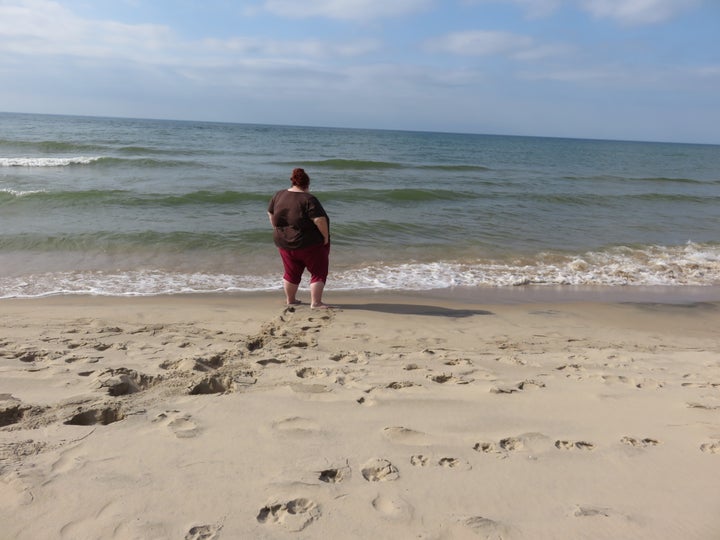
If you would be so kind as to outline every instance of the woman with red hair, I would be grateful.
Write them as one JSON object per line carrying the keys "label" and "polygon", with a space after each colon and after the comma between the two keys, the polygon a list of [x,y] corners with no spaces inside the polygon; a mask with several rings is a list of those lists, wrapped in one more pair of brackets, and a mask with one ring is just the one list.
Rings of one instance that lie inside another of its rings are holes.
{"label": "woman with red hair", "polygon": [[330,244],[329,218],[318,199],[309,192],[310,178],[302,168],[295,168],[291,176],[291,187],[277,192],[272,198],[268,207],[268,215],[274,230],[273,239],[279,251],[284,267],[283,285],[287,304],[294,305],[302,303],[295,297],[305,268],[311,273],[310,290],[312,308],[329,308],[321,300],[328,273]]}

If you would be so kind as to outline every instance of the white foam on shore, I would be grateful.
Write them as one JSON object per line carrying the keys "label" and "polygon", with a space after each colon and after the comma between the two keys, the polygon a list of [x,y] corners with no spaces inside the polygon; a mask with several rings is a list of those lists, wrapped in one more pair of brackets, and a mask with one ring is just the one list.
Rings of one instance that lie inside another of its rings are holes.
{"label": "white foam on shore", "polygon": [[720,247],[705,246],[689,243],[685,246],[673,247],[652,246],[641,249],[621,247],[601,252],[589,252],[581,256],[562,256],[555,254],[541,254],[532,261],[511,263],[501,262],[455,263],[451,262],[413,263],[390,266],[376,265],[342,274],[333,278],[337,289],[379,289],[420,290],[459,287],[503,287],[527,285],[618,286],[712,286],[720,284]]}
{"label": "white foam on shore", "polygon": [[34,298],[63,295],[134,296],[148,296],[199,293],[240,292],[271,290],[277,287],[277,278],[272,281],[266,278],[217,274],[194,273],[190,274],[159,271],[131,271],[118,273],[96,272],[60,272],[8,278],[0,278],[0,298]]}
{"label": "white foam on shore", "polygon": [[[580,256],[538,255],[531,263],[483,262],[467,263],[447,262],[413,263],[390,265],[377,264],[369,266],[331,271],[326,289],[335,291],[376,290],[415,291],[460,288],[512,287],[531,285],[570,286],[720,286],[720,246],[701,246],[690,243],[679,247],[615,248],[601,252],[590,252]],[[142,296],[199,293],[266,291],[280,288],[280,277],[277,273],[257,275],[236,275],[209,272],[183,273],[158,270],[134,270],[114,273],[101,271],[59,272],[0,278],[0,298],[35,297],[78,294],[117,296]],[[301,287],[307,287],[307,275]]]}

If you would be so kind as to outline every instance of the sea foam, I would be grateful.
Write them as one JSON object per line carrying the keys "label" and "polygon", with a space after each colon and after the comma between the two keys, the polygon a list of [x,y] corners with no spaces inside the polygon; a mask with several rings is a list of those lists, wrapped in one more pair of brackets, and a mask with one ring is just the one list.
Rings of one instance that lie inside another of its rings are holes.
{"label": "sea foam", "polygon": [[62,167],[72,165],[84,165],[92,163],[102,158],[96,157],[76,156],[78,157],[27,157],[5,158],[0,158],[0,167]]}
{"label": "sea foam", "polygon": [[[376,264],[359,267],[331,269],[327,289],[339,291],[366,290],[385,291],[412,291],[459,288],[520,287],[529,285],[570,286],[720,286],[720,246],[689,244],[672,248],[657,246],[641,248],[616,247],[602,252],[589,252],[581,255],[542,254],[531,261],[513,263],[488,261],[461,262],[441,261],[427,263],[413,262],[402,264]],[[0,298],[25,297],[38,297],[67,294],[84,294],[106,296],[147,296],[173,294],[267,291],[280,288],[281,276],[277,273],[252,275],[205,272],[179,272],[155,269],[118,272],[91,271],[46,273],[29,276],[0,278]],[[306,276],[301,288],[306,289],[308,285]]]}

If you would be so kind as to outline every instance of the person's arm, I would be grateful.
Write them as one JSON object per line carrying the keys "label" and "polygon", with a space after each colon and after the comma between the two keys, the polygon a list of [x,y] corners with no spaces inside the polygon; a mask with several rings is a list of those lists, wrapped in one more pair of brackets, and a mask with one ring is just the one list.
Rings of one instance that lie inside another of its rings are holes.
{"label": "person's arm", "polygon": [[324,245],[328,244],[330,239],[329,236],[329,223],[327,217],[318,217],[313,219],[314,223],[319,230],[323,236],[324,240]]}

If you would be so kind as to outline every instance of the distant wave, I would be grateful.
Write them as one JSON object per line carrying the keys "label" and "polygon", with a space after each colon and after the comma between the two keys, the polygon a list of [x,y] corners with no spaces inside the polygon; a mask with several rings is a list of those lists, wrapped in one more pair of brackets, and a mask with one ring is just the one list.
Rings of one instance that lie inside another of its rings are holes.
{"label": "distant wave", "polygon": [[97,204],[105,201],[109,201],[121,199],[126,192],[118,190],[105,191],[101,190],[75,191],[65,191],[55,192],[44,190],[29,190],[25,191],[9,189],[2,189],[0,192],[0,203],[18,205],[45,203],[52,204],[52,206],[62,205],[67,207],[88,204]]}
{"label": "distant wave", "polygon": [[271,242],[271,234],[267,227],[260,229],[248,229],[230,233],[226,232],[204,232],[182,231],[165,232],[151,231],[126,232],[102,231],[83,233],[62,233],[54,234],[26,233],[0,236],[0,251],[8,251],[19,252],[24,251],[40,253],[55,252],[101,253],[106,251],[136,253],[150,250],[154,252],[180,253],[192,250],[232,250],[238,252],[246,252],[256,246],[268,246]]}
{"label": "distant wave", "polygon": [[[355,189],[315,192],[326,207],[331,208],[335,203],[350,204],[386,204],[409,205],[420,203],[484,200],[515,201],[515,204],[556,205],[563,207],[603,207],[632,206],[634,201],[645,203],[691,203],[695,205],[710,206],[720,206],[720,196],[664,193],[606,194],[500,193],[479,193],[441,189],[402,188],[398,189]],[[128,190],[92,190],[64,191],[5,189],[0,188],[0,204],[18,207],[44,205],[50,208],[75,208],[92,206],[98,208],[103,205],[132,208],[207,206],[232,206],[253,205],[264,208],[272,193],[229,190],[220,191],[200,190],[177,194],[163,193],[145,193]]]}
{"label": "distant wave", "polygon": [[625,202],[640,201],[649,202],[656,201],[679,202],[690,202],[700,204],[716,204],[720,203],[720,196],[712,196],[669,193],[646,193],[624,194],[619,193],[610,195],[606,194],[529,194],[522,196],[515,196],[520,200],[527,199],[542,202],[558,203],[565,205],[580,205],[585,206],[604,205],[608,206],[615,205],[619,202]]}
{"label": "distant wave", "polygon": [[720,183],[720,180],[713,180],[707,181],[696,179],[680,177],[630,177],[601,175],[594,175],[590,176],[564,176],[563,179],[577,182],[586,181],[594,183],[611,182],[635,183],[664,184],[713,184]]}
{"label": "distant wave", "polygon": [[433,170],[453,172],[461,172],[466,171],[470,172],[477,171],[491,171],[492,169],[488,167],[477,165],[450,165],[445,164],[441,165],[422,165],[415,167],[419,169]]}
{"label": "distant wave", "polygon": [[98,166],[109,167],[117,165],[125,166],[128,165],[139,168],[161,168],[190,167],[194,166],[207,168],[211,166],[199,161],[171,159],[139,158],[129,158],[103,157],[97,159],[93,164]]}
{"label": "distant wave", "polygon": [[416,202],[446,200],[444,201],[474,199],[476,195],[469,193],[439,189],[380,189],[376,190],[366,189],[351,189],[353,190],[323,192],[317,194],[323,203],[342,202],[351,202],[373,201],[390,203],[395,202],[401,203],[405,202],[409,203]]}
{"label": "distant wave", "polygon": [[87,165],[96,162],[104,158],[98,157],[91,157],[80,156],[76,157],[30,157],[8,158],[0,158],[0,167],[62,167],[76,165]]}
{"label": "distant wave", "polygon": [[61,191],[55,192],[44,190],[35,190],[21,191],[9,189],[0,189],[0,203],[17,205],[34,204],[39,203],[54,207],[61,206],[69,207],[94,206],[105,204],[116,206],[138,207],[149,206],[160,206],[165,207],[195,205],[227,205],[249,203],[261,203],[266,204],[269,200],[269,194],[228,191],[217,192],[202,190],[181,194],[140,193],[126,190],[95,190]]}
{"label": "distant wave", "polygon": [[[334,159],[307,161],[301,161],[298,164],[304,167],[311,168],[319,168],[339,170],[374,170],[397,169],[408,169],[433,170],[450,172],[477,171],[487,171],[492,170],[487,167],[477,165],[455,164],[409,164],[405,163],[365,160],[358,160],[334,158]],[[294,165],[295,163],[284,162],[280,165]]]}
{"label": "distant wave", "polygon": [[209,168],[210,166],[202,162],[189,160],[142,158],[127,158],[92,156],[78,156],[74,157],[26,157],[0,158],[0,167],[25,167],[29,168],[38,167],[96,166],[109,167],[120,165],[130,165],[134,167],[143,168],[186,167],[200,167]]}
{"label": "distant wave", "polygon": [[154,147],[140,146],[123,146],[114,150],[120,154],[138,156],[143,155],[171,155],[175,156],[180,155],[206,155],[209,153],[214,153],[207,150],[196,150],[184,148],[169,148],[167,149]]}
{"label": "distant wave", "polygon": [[384,169],[400,169],[405,167],[402,163],[361,160],[339,159],[326,159],[328,160],[308,161],[303,161],[298,164],[307,167],[326,168],[340,170],[361,170]]}
{"label": "distant wave", "polygon": [[128,145],[120,146],[109,142],[105,144],[88,144],[76,142],[56,141],[47,140],[43,141],[31,141],[4,139],[0,139],[0,152],[7,154],[9,149],[14,153],[21,151],[31,153],[58,154],[85,153],[100,153],[105,155],[115,153],[122,155],[140,156],[153,155],[163,156],[167,155],[178,156],[218,154],[213,149],[200,149],[176,147],[166,148],[159,146]]}
{"label": "distant wave", "polygon": [[0,148],[6,147],[16,149],[32,150],[47,153],[60,153],[83,152],[96,152],[106,150],[106,146],[95,144],[86,144],[74,142],[58,141],[52,141],[48,140],[42,141],[29,141],[5,139],[0,139]]}
{"label": "distant wave", "polygon": [[24,197],[28,197],[40,193],[44,193],[44,190],[26,190],[4,189],[0,189],[0,203],[8,200],[12,200]]}
{"label": "distant wave", "polygon": [[[138,207],[143,206],[161,206],[165,207],[195,205],[239,205],[248,203],[266,205],[272,195],[268,193],[246,192],[230,190],[220,191],[200,190],[182,194],[141,193],[126,190],[96,190],[62,191],[55,192],[44,190],[19,191],[10,189],[0,189],[0,203],[20,205],[42,203],[72,207],[76,206],[110,204],[116,206]],[[352,190],[321,192],[316,193],[325,205],[331,205],[335,202],[351,203],[372,201],[388,203],[412,203],[416,202],[466,200],[476,197],[476,194],[438,189],[383,189],[379,190],[357,189]]]}

